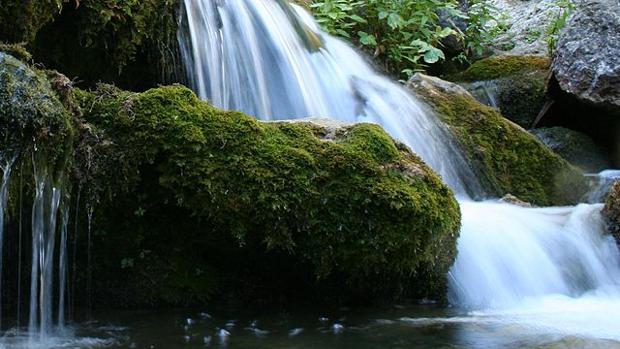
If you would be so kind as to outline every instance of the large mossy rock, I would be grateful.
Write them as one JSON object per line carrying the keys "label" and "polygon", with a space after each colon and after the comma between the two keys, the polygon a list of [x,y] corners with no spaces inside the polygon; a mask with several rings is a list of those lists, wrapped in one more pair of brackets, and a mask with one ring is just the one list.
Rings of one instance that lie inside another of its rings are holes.
{"label": "large mossy rock", "polygon": [[0,52],[0,137],[2,144],[0,155],[4,157],[28,152],[34,145],[41,148],[52,156],[60,158],[68,150],[67,146],[72,140],[73,129],[71,123],[71,114],[66,110],[58,96],[53,89],[46,72],[36,70],[23,62],[6,53]]}
{"label": "large mossy rock", "polygon": [[535,56],[494,56],[476,62],[465,71],[449,78],[465,88],[478,100],[487,105],[499,108],[503,116],[525,128],[530,128],[545,104],[547,98],[545,94],[546,82],[549,71],[549,60],[543,57]]}
{"label": "large mossy rock", "polygon": [[582,3],[576,12],[567,23],[559,38],[553,59],[552,68],[554,80],[561,90],[584,103],[612,111],[620,116],[620,3],[616,0],[594,0]]}
{"label": "large mossy rock", "polygon": [[542,141],[545,145],[571,163],[586,172],[594,173],[607,169],[611,167],[610,162],[602,148],[596,145],[592,139],[586,135],[576,131],[561,127],[552,127],[548,128],[540,128],[529,131]]}
{"label": "large mossy rock", "polygon": [[378,126],[369,124],[329,126],[314,122],[291,122],[263,123],[241,113],[221,111],[198,99],[193,92],[182,86],[163,87],[140,93],[127,92],[102,85],[96,92],[78,92],[80,105],[96,139],[92,144],[85,144],[96,157],[89,163],[88,185],[97,189],[100,204],[95,214],[96,256],[102,302],[126,304],[162,303],[177,304],[200,302],[214,294],[255,301],[284,296],[289,298],[372,302],[408,296],[442,297],[445,285],[445,276],[455,257],[460,218],[460,212],[452,192],[429,167],[403,145],[395,142]]}
{"label": "large mossy rock", "polygon": [[499,197],[509,193],[514,195],[525,201],[538,205],[563,205],[577,202],[585,190],[582,172],[551,151],[535,137],[517,125],[503,117],[496,109],[483,105],[477,101],[465,89],[455,84],[417,73],[409,82],[408,87],[424,100],[452,132],[472,165],[481,182],[490,194]]}

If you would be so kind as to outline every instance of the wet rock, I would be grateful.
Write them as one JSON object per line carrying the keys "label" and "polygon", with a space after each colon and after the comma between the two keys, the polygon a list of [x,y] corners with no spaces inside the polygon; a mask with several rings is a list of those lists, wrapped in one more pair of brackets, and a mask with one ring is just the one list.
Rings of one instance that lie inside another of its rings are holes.
{"label": "wet rock", "polygon": [[[110,140],[110,147],[96,147],[92,152],[102,158],[102,170],[88,184],[101,189],[101,201],[96,228],[108,232],[96,245],[110,263],[97,264],[98,273],[110,292],[105,298],[126,303],[178,304],[182,302],[202,303],[216,292],[254,303],[262,299],[278,299],[282,296],[370,302],[407,296],[441,297],[445,288],[445,276],[455,257],[460,217],[460,211],[453,193],[421,159],[375,124],[346,124],[318,119],[297,121],[261,122],[241,113],[222,111],[200,100],[186,87],[175,85],[134,93],[103,85],[95,92],[79,91],[78,95],[85,119]],[[123,257],[142,255],[129,270],[120,268]]]}
{"label": "wet rock", "polygon": [[503,117],[497,110],[481,104],[463,88],[457,85],[437,78],[417,74],[408,82],[408,87],[425,101],[435,113],[448,127],[457,140],[472,166],[475,173],[490,195],[500,197],[509,193],[535,205],[562,205],[577,202],[587,189],[581,171],[551,151],[532,135],[522,128]]}
{"label": "wet rock", "polygon": [[553,127],[549,128],[542,128],[529,130],[533,134],[552,150],[574,165],[589,173],[597,173],[603,170],[611,167],[610,163],[603,149],[595,144],[591,138],[580,132],[561,127]]}
{"label": "wet rock", "polygon": [[548,75],[549,59],[535,56],[494,56],[476,62],[465,71],[448,79],[456,81],[472,93],[474,97],[482,103],[500,109],[503,116],[525,128],[531,127],[547,101],[545,90]]}
{"label": "wet rock", "polygon": [[500,201],[506,203],[521,207],[530,208],[534,206],[529,203],[521,200],[515,196],[511,194],[506,194],[505,196],[500,199]]}

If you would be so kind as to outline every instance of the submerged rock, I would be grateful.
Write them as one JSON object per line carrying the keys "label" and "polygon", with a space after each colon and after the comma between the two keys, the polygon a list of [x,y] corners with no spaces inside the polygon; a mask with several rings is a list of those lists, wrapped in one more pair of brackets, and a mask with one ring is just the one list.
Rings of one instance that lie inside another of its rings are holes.
{"label": "submerged rock", "polygon": [[[187,88],[180,86],[161,87],[142,93],[132,93],[102,85],[96,92],[77,92],[86,118],[105,140],[94,145],[93,151],[98,157],[100,172],[93,175],[91,184],[101,189],[101,206],[95,219],[98,279],[105,283],[103,298],[126,304],[178,304],[202,302],[211,295],[227,295],[239,300],[303,299],[316,298],[333,300],[373,302],[407,296],[442,296],[445,285],[445,276],[455,257],[460,215],[453,193],[434,172],[406,147],[392,140],[379,126],[368,124],[327,124],[323,121],[277,122],[263,123],[241,113],[221,111],[200,100]],[[130,257],[133,263],[120,263]]]}
{"label": "submerged rock", "polygon": [[546,81],[548,74],[549,60],[543,57],[531,56],[494,56],[476,62],[465,71],[450,78],[464,87],[481,103],[494,107],[499,108],[503,116],[525,128],[529,128],[545,105],[547,99],[545,93]]}
{"label": "submerged rock", "polygon": [[559,38],[552,65],[553,77],[561,90],[576,98],[582,102],[615,112],[620,114],[620,3],[616,0],[595,0],[584,2],[569,20],[566,27],[562,32]]}
{"label": "submerged rock", "polygon": [[506,119],[495,109],[481,104],[463,88],[449,82],[417,73],[408,83],[410,89],[424,99],[455,136],[481,182],[490,194],[499,197],[509,193],[535,205],[563,205],[577,202],[587,189],[581,172],[550,150],[535,137],[517,125]]}
{"label": "submerged rock", "polygon": [[597,173],[603,170],[611,167],[603,149],[596,145],[591,138],[584,134],[576,131],[561,127],[553,127],[549,128],[544,128],[534,129],[530,131],[552,150],[574,165],[586,172]]}
{"label": "submerged rock", "polygon": [[529,208],[534,207],[529,203],[521,200],[517,197],[511,194],[506,194],[505,196],[500,199],[500,202],[508,203],[509,204],[526,208]]}

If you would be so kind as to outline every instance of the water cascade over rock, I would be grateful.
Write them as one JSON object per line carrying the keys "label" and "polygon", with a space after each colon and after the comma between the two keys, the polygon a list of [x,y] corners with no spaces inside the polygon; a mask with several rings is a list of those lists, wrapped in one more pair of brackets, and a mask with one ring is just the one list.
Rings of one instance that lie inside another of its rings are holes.
{"label": "water cascade over rock", "polygon": [[[185,15],[179,37],[184,50],[186,65],[195,90],[204,98],[223,108],[240,110],[264,119],[327,116],[346,121],[365,121],[379,123],[394,137],[403,141],[443,176],[444,180],[463,196],[480,194],[478,181],[471,181],[472,171],[444,127],[419,102],[400,87],[375,73],[355,51],[342,42],[321,32],[308,14],[299,8],[290,8],[282,2],[265,0],[241,1],[184,0]],[[517,308],[529,299],[558,295],[571,300],[599,292],[617,296],[620,289],[620,257],[616,246],[610,238],[603,236],[599,205],[583,205],[560,208],[524,208],[496,202],[471,202],[461,201],[463,220],[457,260],[450,274],[451,286],[450,298],[457,305],[472,309]],[[508,133],[526,133],[514,125],[495,127],[500,140]],[[534,149],[543,148],[542,144],[530,135],[517,136]],[[519,154],[517,148],[505,157],[517,164],[530,154]],[[490,117],[488,112],[470,109],[472,119]],[[552,161],[574,173],[564,161],[555,156],[549,156]],[[527,182],[521,182],[523,192],[527,194]],[[593,329],[595,335],[610,332]],[[538,311],[545,311],[545,302]],[[478,136],[472,135],[474,143]]]}
{"label": "water cascade over rock", "polygon": [[310,117],[329,117],[348,122],[367,122],[378,123],[392,135],[409,146],[438,172],[460,195],[485,196],[483,191],[457,147],[450,142],[443,126],[430,116],[413,96],[401,87],[378,74],[348,45],[323,33],[308,13],[283,1],[236,1],[188,0],[184,2],[184,15],[179,38],[190,80],[200,97],[223,109],[238,110],[265,120]]}
{"label": "water cascade over rock", "polygon": [[[3,174],[0,189],[0,251],[10,249],[15,250],[18,246],[3,246],[2,242],[7,234],[18,233],[14,231],[5,231],[10,183],[14,174],[13,168],[19,166],[21,175],[26,174],[34,182],[25,188],[32,193],[32,214],[30,224],[20,221],[10,227],[25,225],[30,226],[32,239],[24,245],[31,246],[30,305],[28,332],[31,340],[42,340],[55,332],[57,323],[53,319],[53,314],[65,313],[64,302],[59,303],[56,285],[58,276],[56,251],[59,247],[61,256],[66,256],[66,243],[58,244],[58,216],[63,198],[62,192],[63,172],[66,165],[69,143],[65,142],[71,133],[70,116],[53,92],[49,82],[43,73],[33,70],[25,64],[10,56],[0,52],[0,122],[1,126],[0,131],[3,142],[2,166]],[[12,269],[9,275],[15,275],[21,280],[21,260],[13,264],[17,270],[17,275]],[[17,287],[17,299],[22,300],[26,298],[21,287]],[[21,195],[24,188],[20,177],[18,190],[11,195]],[[5,287],[9,280],[2,280],[2,292],[6,293],[11,287]],[[0,252],[0,270],[6,264]],[[21,255],[22,246],[20,241],[18,255]]]}

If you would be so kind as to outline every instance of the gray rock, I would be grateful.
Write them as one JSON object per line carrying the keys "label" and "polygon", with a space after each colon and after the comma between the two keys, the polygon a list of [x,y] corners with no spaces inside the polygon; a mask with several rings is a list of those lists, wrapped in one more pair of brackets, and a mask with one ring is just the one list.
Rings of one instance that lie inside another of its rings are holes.
{"label": "gray rock", "polygon": [[593,0],[582,4],[569,20],[567,26],[560,35],[552,65],[553,74],[560,88],[583,102],[615,112],[620,112],[620,2],[616,0]]}
{"label": "gray rock", "polygon": [[547,42],[546,43],[547,36],[546,32],[549,25],[560,10],[556,0],[530,0],[526,1],[518,0],[490,0],[490,2],[500,13],[505,15],[504,23],[507,25],[508,29],[499,35],[494,41],[494,47],[498,54],[523,55],[539,55],[544,56],[548,55]]}
{"label": "gray rock", "polygon": [[610,167],[610,165],[604,150],[595,144],[591,138],[584,134],[576,131],[561,127],[553,127],[549,128],[540,128],[529,131],[540,139],[546,145],[552,150],[574,165],[579,167],[586,172],[598,172]]}

